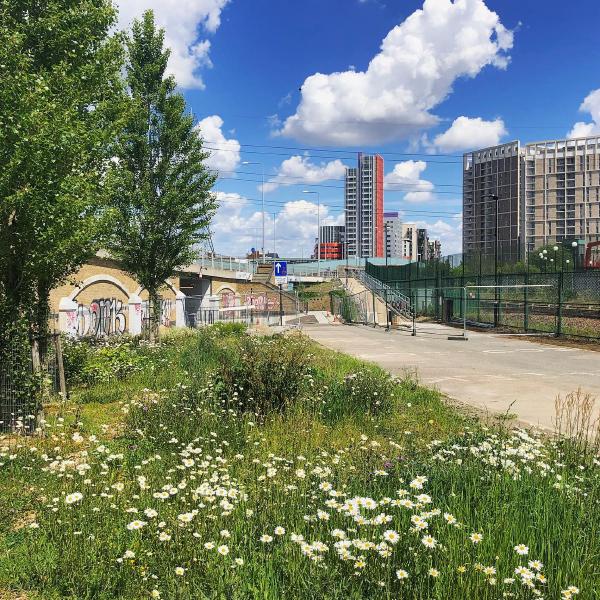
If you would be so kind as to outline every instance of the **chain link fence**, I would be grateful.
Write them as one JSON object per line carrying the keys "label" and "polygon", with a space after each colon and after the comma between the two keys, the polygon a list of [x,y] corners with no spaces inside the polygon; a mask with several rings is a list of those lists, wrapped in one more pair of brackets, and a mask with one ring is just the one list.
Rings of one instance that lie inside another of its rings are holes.
{"label": "chain link fence", "polygon": [[66,396],[67,392],[62,357],[61,341],[58,332],[47,336],[35,338],[31,342],[31,353],[20,352],[16,347],[4,355],[4,359],[0,363],[0,432],[19,433],[32,433],[36,429],[44,395],[62,394]]}
{"label": "chain link fence", "polygon": [[[445,322],[461,321],[466,310],[466,320],[471,325],[503,328],[516,331],[562,335],[592,339],[600,339],[600,271],[520,272],[500,272],[496,274],[480,274],[468,273],[460,267],[454,276],[445,269],[436,269],[435,264],[423,263],[423,267],[400,270],[404,267],[391,267],[388,272],[378,266],[367,264],[367,272],[408,296],[417,315]],[[399,280],[391,277],[399,275],[407,278]]]}

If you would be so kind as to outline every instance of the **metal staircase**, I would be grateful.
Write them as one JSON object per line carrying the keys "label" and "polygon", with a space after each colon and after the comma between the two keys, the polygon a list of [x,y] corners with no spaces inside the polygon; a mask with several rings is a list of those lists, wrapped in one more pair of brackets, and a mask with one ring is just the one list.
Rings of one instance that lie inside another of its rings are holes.
{"label": "metal staircase", "polygon": [[412,307],[410,298],[360,269],[354,269],[349,272],[349,275],[361,282],[367,288],[387,304],[389,310],[397,316],[402,317],[414,322],[416,314]]}

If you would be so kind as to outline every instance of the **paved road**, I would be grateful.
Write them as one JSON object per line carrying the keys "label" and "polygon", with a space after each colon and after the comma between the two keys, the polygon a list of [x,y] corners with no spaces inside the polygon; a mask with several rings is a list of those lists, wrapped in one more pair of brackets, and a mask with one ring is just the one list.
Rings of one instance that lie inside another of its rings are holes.
{"label": "paved road", "polygon": [[555,397],[581,388],[595,395],[600,406],[600,352],[541,344],[494,334],[469,332],[469,341],[449,341],[447,337],[461,332],[438,324],[419,324],[417,337],[413,337],[402,331],[387,332],[367,327],[335,325],[304,328],[304,332],[323,345],[376,363],[398,376],[407,370],[416,370],[422,383],[437,388],[446,395],[459,401],[491,412],[504,413],[514,403],[510,410],[526,423],[545,428],[553,428]]}

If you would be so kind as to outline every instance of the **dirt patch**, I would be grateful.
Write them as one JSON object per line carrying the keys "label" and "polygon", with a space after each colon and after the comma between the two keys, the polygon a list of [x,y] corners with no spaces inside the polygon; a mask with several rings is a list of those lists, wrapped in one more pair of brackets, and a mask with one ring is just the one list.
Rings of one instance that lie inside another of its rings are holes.
{"label": "dirt patch", "polygon": [[13,592],[6,590],[0,590],[0,600],[32,600],[31,596],[22,591],[18,592]]}
{"label": "dirt patch", "polygon": [[[36,521],[36,512],[27,512],[26,514],[20,515],[18,519],[13,522],[11,529],[14,531],[19,531],[28,527]],[[2,596],[0,593],[0,600],[2,600]]]}

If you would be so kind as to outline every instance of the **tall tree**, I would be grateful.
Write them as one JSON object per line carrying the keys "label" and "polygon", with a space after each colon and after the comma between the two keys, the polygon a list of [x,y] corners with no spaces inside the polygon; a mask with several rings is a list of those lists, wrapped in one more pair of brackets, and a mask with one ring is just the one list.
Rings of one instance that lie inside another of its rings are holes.
{"label": "tall tree", "polygon": [[190,263],[195,257],[194,246],[205,237],[205,231],[216,208],[215,197],[210,191],[216,179],[203,163],[209,154],[203,151],[202,141],[194,127],[193,117],[186,112],[186,104],[182,95],[176,92],[176,82],[172,76],[165,76],[170,52],[164,48],[164,31],[156,28],[153,12],[148,10],[140,21],[135,21],[127,44],[126,75],[129,97],[123,132],[119,141],[115,164],[109,178],[112,201],[117,213],[109,249],[122,265],[148,291],[151,317],[150,336],[156,336],[160,322],[160,290],[177,269]]}
{"label": "tall tree", "polygon": [[[102,177],[116,131],[115,111],[121,90],[122,45],[119,39],[108,35],[117,20],[111,0],[0,0],[0,193],[0,366],[16,354],[14,334],[21,333],[21,338],[46,331],[49,290],[73,273],[98,246],[103,228],[99,222],[103,212]],[[26,358],[16,360],[23,366]]]}

